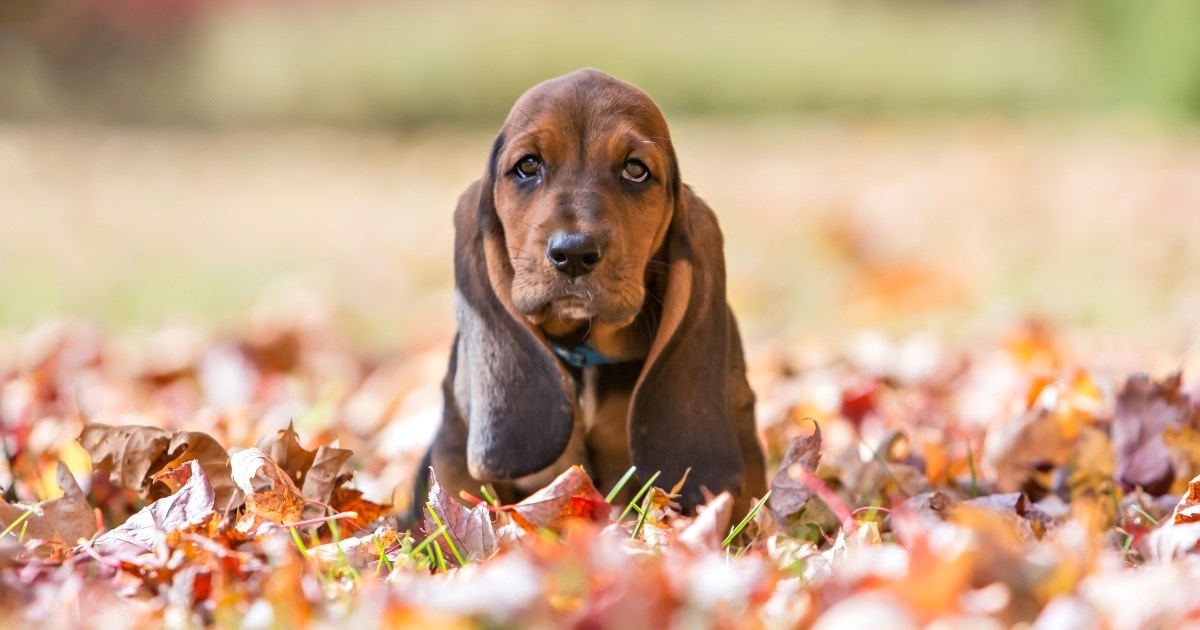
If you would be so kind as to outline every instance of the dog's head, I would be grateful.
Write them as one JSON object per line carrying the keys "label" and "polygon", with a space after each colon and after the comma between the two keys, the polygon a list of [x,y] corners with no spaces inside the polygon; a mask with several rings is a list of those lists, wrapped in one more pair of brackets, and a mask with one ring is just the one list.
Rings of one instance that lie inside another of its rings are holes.
{"label": "dog's head", "polygon": [[646,266],[661,252],[677,196],[677,169],[666,123],[657,105],[639,89],[596,70],[585,70],[534,86],[515,104],[499,135],[490,166],[495,180],[492,191],[495,210],[504,231],[508,257],[514,273],[511,297],[515,310],[537,324],[554,317],[564,320],[597,320],[622,327],[633,321],[643,306]]}

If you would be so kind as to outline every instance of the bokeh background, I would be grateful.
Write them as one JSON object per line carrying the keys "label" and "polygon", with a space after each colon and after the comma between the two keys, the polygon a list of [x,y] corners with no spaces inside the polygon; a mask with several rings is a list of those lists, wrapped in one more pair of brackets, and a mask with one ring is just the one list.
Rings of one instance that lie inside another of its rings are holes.
{"label": "bokeh background", "polygon": [[685,177],[718,211],[727,235],[730,296],[751,344],[801,348],[813,340],[834,344],[861,329],[969,340],[998,334],[1032,316],[1082,336],[1096,353],[1135,348],[1142,362],[1180,363],[1195,353],[1200,327],[1200,41],[1200,4],[1189,0],[976,0],[698,1],[563,3],[530,1],[434,3],[372,0],[5,0],[0,6],[0,333],[13,338],[45,321],[80,315],[113,330],[153,330],[182,323],[231,330],[258,312],[318,321],[354,346],[378,353],[445,348],[452,333],[450,215],[458,193],[481,172],[490,138],[512,103],[528,86],[582,66],[598,67],[643,87],[662,105],[672,126]]}

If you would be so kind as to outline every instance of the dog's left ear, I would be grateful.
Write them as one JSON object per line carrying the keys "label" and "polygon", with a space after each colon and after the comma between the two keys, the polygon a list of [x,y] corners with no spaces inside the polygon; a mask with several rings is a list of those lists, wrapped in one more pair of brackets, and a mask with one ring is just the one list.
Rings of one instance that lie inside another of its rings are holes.
{"label": "dog's left ear", "polygon": [[740,345],[731,349],[733,319],[726,300],[722,236],[713,211],[686,186],[678,185],[674,213],[665,244],[668,269],[660,325],[634,392],[630,415],[630,444],[633,462],[646,475],[660,470],[660,484],[670,488],[691,468],[679,500],[688,509],[704,502],[700,487],[713,491],[739,491],[743,466],[729,395],[729,352],[741,350]]}
{"label": "dog's left ear", "polygon": [[497,139],[486,175],[463,194],[455,215],[456,237],[455,271],[458,336],[456,343],[451,412],[467,423],[466,462],[471,476],[480,481],[515,479],[541,471],[555,462],[565,450],[574,430],[574,389],[565,370],[554,357],[546,341],[534,332],[512,306],[510,300],[513,271],[508,259],[505,237],[494,205],[495,156],[503,142],[503,135]]}

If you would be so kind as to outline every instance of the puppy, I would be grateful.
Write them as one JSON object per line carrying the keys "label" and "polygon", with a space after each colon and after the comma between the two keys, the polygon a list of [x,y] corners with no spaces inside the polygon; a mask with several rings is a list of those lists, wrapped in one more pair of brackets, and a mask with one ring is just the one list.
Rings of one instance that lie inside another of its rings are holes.
{"label": "puppy", "polygon": [[705,500],[702,488],[714,493],[729,491],[735,496],[735,514],[745,513],[751,499],[765,494],[764,457],[754,429],[754,396],[747,382],[741,340],[726,298],[722,237],[713,211],[682,182],[665,118],[644,92],[601,72],[587,68],[533,87],[516,102],[494,143],[483,176],[464,191],[455,213],[456,336],[443,386],[445,400],[442,424],[426,457],[441,484],[454,496],[492,482],[502,501],[516,502],[576,463],[585,467],[604,493],[634,464],[638,470],[626,493],[658,471],[657,485],[668,489],[685,478],[678,500],[687,512]]}

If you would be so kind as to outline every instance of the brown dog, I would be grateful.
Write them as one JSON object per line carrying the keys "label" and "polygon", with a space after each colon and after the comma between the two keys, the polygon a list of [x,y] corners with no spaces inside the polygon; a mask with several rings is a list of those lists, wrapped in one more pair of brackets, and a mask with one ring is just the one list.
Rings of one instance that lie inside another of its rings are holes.
{"label": "brown dog", "polygon": [[713,212],[681,180],[666,122],[654,102],[640,90],[596,70],[583,70],[534,86],[515,104],[494,144],[484,176],[464,191],[455,214],[456,240],[455,272],[458,331],[444,384],[444,421],[426,459],[452,496],[463,490],[478,495],[481,483],[492,482],[504,502],[517,501],[575,463],[585,466],[604,493],[634,464],[640,481],[659,471],[657,485],[670,488],[691,469],[679,500],[688,511],[703,501],[702,489],[733,492],[738,513],[765,492],[764,460],[754,427],[754,396],[746,381],[741,340],[726,298],[722,238]]}

